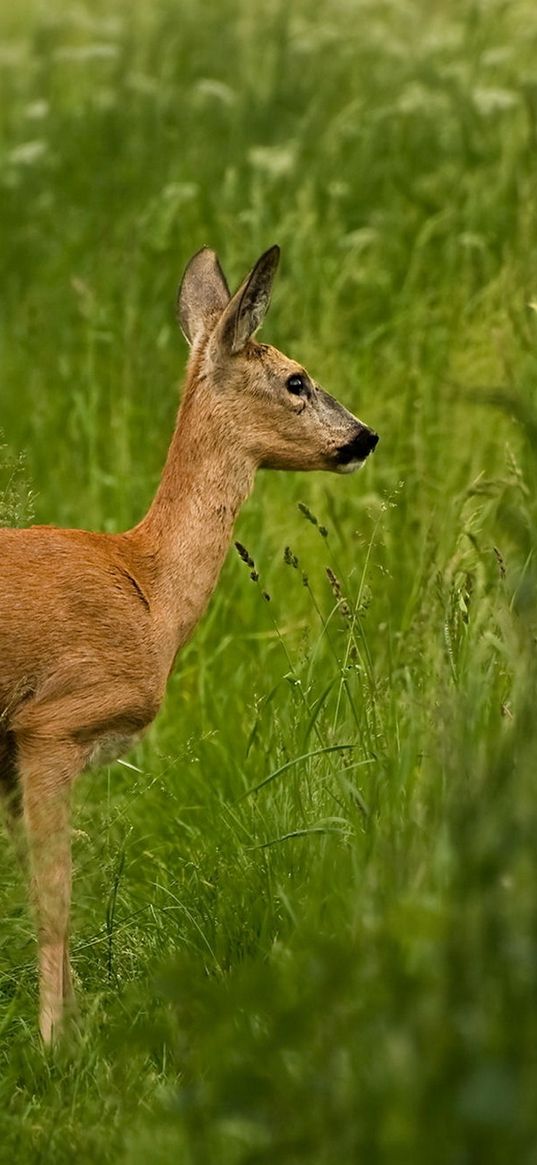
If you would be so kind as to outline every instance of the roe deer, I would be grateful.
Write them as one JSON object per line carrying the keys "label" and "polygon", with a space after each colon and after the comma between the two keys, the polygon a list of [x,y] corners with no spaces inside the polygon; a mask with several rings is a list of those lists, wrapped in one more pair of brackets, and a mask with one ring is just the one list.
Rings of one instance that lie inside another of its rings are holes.
{"label": "roe deer", "polygon": [[181,407],[158,490],[145,518],[126,533],[106,534],[44,526],[0,530],[0,792],[11,832],[22,822],[31,866],[32,895],[38,930],[41,1037],[48,1045],[60,1027],[64,1009],[74,1002],[68,950],[68,930],[71,887],[70,792],[74,778],[87,766],[117,758],[150,723],[158,711],[177,652],[191,635],[216,585],[239,508],[251,491],[257,468],[353,471],[377,445],[377,435],[321,389],[300,365],[273,348],[252,339],[265,317],[280,251],[275,245],[263,254],[232,298],[215,252],[205,247],[189,261],[177,296],[177,317],[191,349]]}

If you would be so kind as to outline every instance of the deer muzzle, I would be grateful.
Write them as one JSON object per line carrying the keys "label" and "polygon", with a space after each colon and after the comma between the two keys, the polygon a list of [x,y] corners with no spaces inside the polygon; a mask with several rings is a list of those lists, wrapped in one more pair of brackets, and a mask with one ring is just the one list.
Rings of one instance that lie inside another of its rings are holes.
{"label": "deer muzzle", "polygon": [[338,448],[336,452],[336,469],[342,473],[349,473],[362,466],[369,454],[373,452],[379,440],[378,434],[365,425],[359,424],[356,433],[351,440]]}

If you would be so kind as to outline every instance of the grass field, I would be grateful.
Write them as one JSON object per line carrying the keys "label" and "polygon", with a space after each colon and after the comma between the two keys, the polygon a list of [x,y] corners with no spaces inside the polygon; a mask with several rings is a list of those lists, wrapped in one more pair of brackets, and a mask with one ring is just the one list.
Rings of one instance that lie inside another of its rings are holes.
{"label": "grass field", "polygon": [[187,351],[173,318],[175,288],[186,259],[204,242],[214,246],[236,282],[264,247],[281,243],[282,267],[264,337],[303,361],[315,377],[382,435],[376,455],[359,476],[261,474],[236,529],[260,571],[257,585],[232,549],[210,608],[170,682],[165,708],[140,748],[122,764],[84,776],[77,787],[73,958],[83,1005],[79,1039],[46,1056],[36,1034],[35,939],[18,871],[3,836],[0,955],[0,1162],[14,1162],[372,1165],[533,1165],[537,1160],[537,722],[536,717],[537,341],[537,9],[528,0],[428,3],[411,0],[108,1],[22,0],[0,15],[1,251],[0,511],[3,522],[47,521],[115,531],[138,521],[153,494],[170,435]]}

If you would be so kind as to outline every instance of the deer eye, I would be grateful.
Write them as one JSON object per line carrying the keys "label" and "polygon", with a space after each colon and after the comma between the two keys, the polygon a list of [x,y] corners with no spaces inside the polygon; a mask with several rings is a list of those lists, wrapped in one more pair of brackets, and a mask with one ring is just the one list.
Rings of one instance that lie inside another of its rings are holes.
{"label": "deer eye", "polygon": [[303,395],[307,390],[305,380],[300,374],[292,374],[287,380],[287,387],[288,391],[295,395]]}

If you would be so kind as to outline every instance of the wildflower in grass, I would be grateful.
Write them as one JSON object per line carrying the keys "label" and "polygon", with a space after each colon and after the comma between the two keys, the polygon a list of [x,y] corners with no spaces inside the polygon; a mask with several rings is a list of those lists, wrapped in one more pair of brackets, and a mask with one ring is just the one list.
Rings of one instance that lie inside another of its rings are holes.
{"label": "wildflower in grass", "polygon": [[295,168],[297,157],[297,146],[295,142],[290,140],[284,146],[257,146],[250,149],[248,156],[249,162],[253,169],[258,171],[268,179],[276,179],[288,176]]}
{"label": "wildflower in grass", "polygon": [[44,119],[49,113],[50,107],[49,102],[44,99],[38,99],[31,102],[25,108],[24,112],[27,119],[36,121]]}
{"label": "wildflower in grass", "polygon": [[39,161],[45,156],[48,150],[47,142],[41,140],[32,140],[20,144],[9,151],[5,161],[14,166],[30,166]]}

